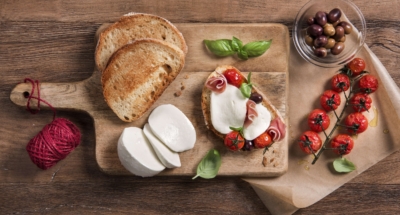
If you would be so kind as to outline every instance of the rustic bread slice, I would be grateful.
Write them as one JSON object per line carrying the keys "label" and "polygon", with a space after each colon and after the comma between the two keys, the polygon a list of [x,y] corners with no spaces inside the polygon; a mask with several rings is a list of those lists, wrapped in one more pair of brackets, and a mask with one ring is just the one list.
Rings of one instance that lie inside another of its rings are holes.
{"label": "rustic bread slice", "polygon": [[187,52],[187,46],[183,36],[175,26],[166,19],[154,15],[137,13],[131,13],[122,17],[115,23],[106,28],[99,36],[98,42],[96,47],[95,56],[96,67],[101,71],[105,69],[108,62],[113,53],[126,44],[138,39],[149,38],[162,40],[173,44],[177,46],[186,54]]}
{"label": "rustic bread slice", "polygon": [[163,41],[152,39],[140,39],[124,46],[117,51],[112,57],[107,67],[102,74],[102,78],[103,94],[106,101],[109,106],[117,115],[122,120],[128,122],[136,120],[142,116],[158,98],[164,91],[167,87],[176,77],[183,68],[185,60],[185,56],[182,50],[171,44]]}
{"label": "rustic bread slice", "polygon": [[[211,97],[211,93],[212,91],[204,85],[202,91],[201,103],[203,115],[204,117],[205,123],[208,129],[212,131],[219,137],[223,139],[224,139],[225,135],[217,131],[213,126],[211,119],[210,105]],[[271,114],[271,121],[276,118],[278,117],[281,121],[281,122],[285,122],[285,121],[282,117],[279,112],[272,104],[269,100],[267,96],[266,96],[259,90],[254,86],[252,88],[252,92],[256,92],[263,96],[263,100],[261,104],[268,109],[268,110]],[[226,70],[230,69],[234,69],[240,73],[240,71],[236,68],[232,66],[226,65],[222,66],[220,66],[216,68],[214,72],[211,73],[207,79],[218,75],[217,73],[223,74]]]}

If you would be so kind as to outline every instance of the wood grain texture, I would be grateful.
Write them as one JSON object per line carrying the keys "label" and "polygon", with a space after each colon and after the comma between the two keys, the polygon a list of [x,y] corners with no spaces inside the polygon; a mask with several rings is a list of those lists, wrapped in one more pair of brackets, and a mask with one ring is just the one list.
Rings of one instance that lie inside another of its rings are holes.
{"label": "wood grain texture", "polygon": [[[36,115],[32,115],[25,110],[14,105],[8,98],[13,87],[27,77],[38,79],[44,82],[57,82],[66,83],[84,80],[92,75],[94,64],[93,56],[94,50],[93,35],[101,23],[113,21],[122,14],[132,11],[152,13],[165,17],[176,23],[259,23],[276,22],[285,24],[291,29],[295,15],[299,9],[308,0],[294,1],[265,1],[261,0],[239,1],[228,0],[218,1],[176,1],[172,0],[164,1],[151,0],[145,1],[75,1],[31,1],[23,0],[19,1],[1,0],[0,5],[0,102],[1,106],[0,119],[0,208],[3,214],[27,214],[31,213],[50,214],[60,213],[91,214],[97,213],[108,214],[122,213],[153,214],[207,214],[214,213],[218,210],[218,214],[270,214],[250,186],[236,177],[218,177],[213,180],[197,180],[193,182],[185,177],[159,177],[146,180],[134,177],[108,176],[99,171],[95,157],[95,133],[91,117],[85,113],[65,111],[59,111],[57,116],[71,119],[83,132],[81,145],[64,160],[48,171],[38,170],[30,161],[25,149],[26,144],[43,126],[51,121],[52,112],[45,110]],[[400,183],[400,152],[391,155],[314,205],[300,210],[295,214],[399,214],[398,198]],[[400,43],[398,37],[400,33],[400,14],[397,10],[400,6],[400,1],[382,0],[353,0],[366,17],[368,29],[366,43],[386,67],[396,83],[400,86]]]}

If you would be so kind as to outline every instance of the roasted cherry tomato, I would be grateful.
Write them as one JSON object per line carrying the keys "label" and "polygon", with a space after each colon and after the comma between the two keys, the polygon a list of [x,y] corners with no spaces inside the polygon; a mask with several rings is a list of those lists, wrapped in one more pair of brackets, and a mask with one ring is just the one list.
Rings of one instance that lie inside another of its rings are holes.
{"label": "roasted cherry tomato", "polygon": [[331,86],[332,90],[336,91],[337,92],[347,91],[349,89],[350,85],[350,81],[349,77],[345,74],[339,73],[332,77],[331,82]]}
{"label": "roasted cherry tomato", "polygon": [[305,131],[300,137],[298,142],[300,147],[302,151],[308,154],[316,153],[321,147],[322,146],[322,142],[318,134],[319,133],[317,133],[313,131]]}
{"label": "roasted cherry tomato", "polygon": [[255,139],[253,140],[254,144],[255,147],[258,148],[264,148],[270,146],[272,143],[272,139],[270,135],[266,132],[263,133]]}
{"label": "roasted cherry tomato", "polygon": [[322,130],[326,130],[329,126],[330,122],[330,118],[329,117],[324,110],[319,109],[315,109],[309,114],[308,119],[308,124],[311,130],[317,132],[321,132]]}
{"label": "roasted cherry tomato", "polygon": [[359,87],[361,90],[361,91],[369,94],[375,92],[377,90],[378,86],[378,81],[376,77],[372,75],[366,74],[368,75],[364,75],[359,81]]}
{"label": "roasted cherry tomato", "polygon": [[361,112],[369,110],[371,107],[372,100],[368,94],[362,93],[356,93],[350,100],[350,104],[355,111],[357,112]]}
{"label": "roasted cherry tomato", "polygon": [[331,140],[331,147],[332,147],[334,152],[339,155],[345,155],[350,153],[353,148],[354,144],[354,142],[352,138],[348,135],[344,134],[340,134],[336,136]]}
{"label": "roasted cherry tomato", "polygon": [[346,117],[344,122],[347,127],[348,132],[351,134],[361,133],[365,131],[368,127],[368,122],[367,118],[361,113],[357,112],[356,113],[352,113],[350,114]]}
{"label": "roasted cherry tomato", "polygon": [[238,88],[240,88],[241,84],[245,82],[246,82],[246,78],[237,71],[234,69],[227,69],[223,74],[227,80],[228,84],[230,84],[236,86]]}
{"label": "roasted cherry tomato", "polygon": [[332,90],[326,90],[322,95],[320,98],[320,103],[323,109],[326,111],[336,110],[340,104],[342,102],[338,93]]}
{"label": "roasted cherry tomato", "polygon": [[352,74],[353,77],[358,75],[362,73],[364,70],[366,65],[364,60],[360,58],[355,58],[347,64],[347,67],[351,70]]}
{"label": "roasted cherry tomato", "polygon": [[225,139],[224,137],[224,142],[225,146],[229,148],[229,149],[233,151],[237,151],[243,148],[245,141],[241,134],[237,131],[231,131],[230,133],[226,134]]}

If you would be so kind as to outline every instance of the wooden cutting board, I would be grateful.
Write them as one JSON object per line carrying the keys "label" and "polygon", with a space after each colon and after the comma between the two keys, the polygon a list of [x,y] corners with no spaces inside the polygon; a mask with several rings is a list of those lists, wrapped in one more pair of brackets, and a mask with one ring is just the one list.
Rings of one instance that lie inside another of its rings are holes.
{"label": "wooden cutting board", "polygon": [[[244,73],[252,72],[252,81],[260,90],[264,92],[273,104],[280,112],[288,125],[288,83],[289,33],[287,27],[280,24],[175,24],[184,36],[188,46],[185,67],[177,77],[145,115],[137,121],[130,123],[122,122],[108,107],[103,98],[100,80],[101,74],[96,69],[91,77],[83,81],[71,83],[40,83],[41,97],[57,109],[67,109],[73,111],[83,111],[89,114],[93,119],[96,137],[96,159],[100,169],[105,173],[116,175],[131,175],[120,163],[117,153],[117,140],[125,127],[134,126],[142,128],[147,121],[149,115],[154,108],[162,104],[173,104],[185,114],[193,124],[196,129],[196,142],[194,148],[188,151],[180,153],[182,166],[178,168],[165,170],[158,175],[183,176],[194,176],[198,164],[202,158],[209,150],[214,148],[218,150],[222,157],[222,163],[218,176],[240,176],[263,177],[279,176],[286,172],[288,165],[288,132],[285,139],[276,143],[263,155],[263,150],[254,150],[250,152],[232,152],[226,149],[222,140],[207,129],[202,114],[200,102],[202,87],[208,76],[219,65],[233,65]],[[203,43],[204,39],[214,40],[223,38],[231,39],[233,35],[242,40],[244,44],[256,40],[267,40],[272,39],[272,44],[269,50],[262,56],[243,61],[234,56],[222,58],[216,57],[207,50]],[[10,97],[13,102],[20,106],[26,106],[27,99],[23,96],[24,92],[31,92],[31,83],[23,83],[16,86],[11,93]]]}

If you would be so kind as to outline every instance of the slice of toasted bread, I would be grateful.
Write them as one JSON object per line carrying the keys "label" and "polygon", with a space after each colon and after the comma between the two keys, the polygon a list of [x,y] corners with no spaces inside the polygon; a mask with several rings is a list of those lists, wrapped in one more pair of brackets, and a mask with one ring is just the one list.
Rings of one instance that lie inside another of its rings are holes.
{"label": "slice of toasted bread", "polygon": [[136,120],[142,116],[158,98],[164,91],[167,87],[176,77],[183,68],[185,60],[185,56],[182,50],[171,44],[163,41],[152,39],[140,39],[124,46],[117,51],[112,57],[108,65],[102,74],[102,78],[103,94],[106,101],[109,106],[117,115],[122,120],[128,122]]}
{"label": "slice of toasted bread", "polygon": [[108,62],[113,53],[126,44],[138,39],[149,38],[157,39],[165,41],[175,45],[181,49],[186,55],[187,51],[187,46],[183,36],[180,32],[174,25],[164,18],[149,14],[131,13],[122,17],[115,23],[106,28],[99,36],[95,54],[95,60],[97,68],[101,71],[105,69]]}
{"label": "slice of toasted bread", "polygon": [[[217,131],[213,126],[211,119],[210,105],[211,99],[211,95],[212,91],[204,85],[202,91],[201,105],[203,114],[207,128],[212,131],[219,137],[223,139],[224,139],[225,135]],[[268,110],[271,114],[271,121],[276,118],[279,117],[282,122],[286,122],[285,121],[282,117],[279,112],[272,104],[266,96],[259,90],[254,86],[252,88],[252,92],[256,92],[263,96],[263,100],[261,104],[268,109]],[[226,70],[230,69],[234,69],[240,73],[240,71],[236,68],[232,66],[226,65],[222,66],[220,66],[215,69],[215,71],[210,74],[208,78],[213,77],[218,75],[217,73],[223,74]]]}

